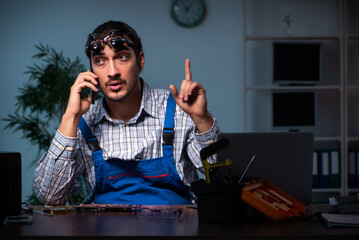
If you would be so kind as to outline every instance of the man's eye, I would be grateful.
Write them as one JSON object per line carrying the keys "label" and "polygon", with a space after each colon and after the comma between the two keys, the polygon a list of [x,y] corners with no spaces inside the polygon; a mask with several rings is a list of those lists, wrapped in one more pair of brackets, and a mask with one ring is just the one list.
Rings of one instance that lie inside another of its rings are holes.
{"label": "man's eye", "polygon": [[118,59],[121,61],[126,61],[128,58],[128,56],[126,55],[119,55]]}
{"label": "man's eye", "polygon": [[104,62],[104,60],[102,59],[96,59],[95,62],[96,65],[102,65]]}

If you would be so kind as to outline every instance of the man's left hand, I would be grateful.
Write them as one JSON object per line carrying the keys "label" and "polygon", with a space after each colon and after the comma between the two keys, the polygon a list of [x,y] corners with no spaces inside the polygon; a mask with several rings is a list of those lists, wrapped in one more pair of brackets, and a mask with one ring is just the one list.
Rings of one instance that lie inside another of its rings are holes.
{"label": "man's left hand", "polygon": [[186,58],[185,65],[185,80],[183,80],[180,89],[179,93],[177,89],[172,83],[170,87],[174,98],[178,106],[191,117],[199,132],[202,133],[207,131],[211,128],[213,124],[213,120],[212,116],[207,109],[207,105],[206,94],[205,89],[197,82],[192,82],[192,75],[190,67],[190,60]]}

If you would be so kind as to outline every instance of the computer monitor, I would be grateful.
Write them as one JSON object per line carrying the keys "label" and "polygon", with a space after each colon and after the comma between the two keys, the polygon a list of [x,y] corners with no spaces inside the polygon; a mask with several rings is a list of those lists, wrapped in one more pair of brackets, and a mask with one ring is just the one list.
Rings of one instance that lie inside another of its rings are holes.
{"label": "computer monitor", "polygon": [[311,127],[315,126],[315,115],[316,110],[315,103],[315,92],[272,92],[272,107],[273,127],[288,127],[292,128],[301,127]]}
{"label": "computer monitor", "polygon": [[283,85],[318,84],[321,80],[321,43],[278,42],[274,42],[273,45],[273,82]]}
{"label": "computer monitor", "polygon": [[15,216],[20,215],[21,211],[21,190],[22,192],[21,183],[21,154],[14,152],[0,152],[0,187],[1,194],[0,201],[0,217],[11,216]]}

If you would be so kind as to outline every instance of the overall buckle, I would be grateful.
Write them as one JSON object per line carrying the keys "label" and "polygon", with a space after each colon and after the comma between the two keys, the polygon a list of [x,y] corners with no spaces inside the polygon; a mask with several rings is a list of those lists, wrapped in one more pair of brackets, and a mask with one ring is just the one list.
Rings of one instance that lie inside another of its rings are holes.
{"label": "overall buckle", "polygon": [[174,139],[174,132],[172,128],[164,128],[163,133],[163,144],[166,145],[173,145]]}
{"label": "overall buckle", "polygon": [[90,138],[92,139],[87,139],[87,143],[89,147],[92,152],[99,150],[101,150],[100,145],[99,147],[99,143],[97,139],[98,138]]}

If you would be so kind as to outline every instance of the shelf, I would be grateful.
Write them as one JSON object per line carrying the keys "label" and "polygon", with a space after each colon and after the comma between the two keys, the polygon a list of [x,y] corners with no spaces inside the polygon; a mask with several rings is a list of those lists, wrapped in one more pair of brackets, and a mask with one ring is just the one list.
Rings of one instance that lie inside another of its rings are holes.
{"label": "shelf", "polygon": [[359,137],[348,137],[347,140],[348,142],[353,141],[359,141]]}
{"label": "shelf", "polygon": [[351,192],[359,192],[359,188],[348,188],[348,191]]}
{"label": "shelf", "polygon": [[333,137],[314,137],[314,140],[317,141],[339,141],[339,142],[341,141],[341,137],[337,136],[339,137],[335,137],[335,136]]}
{"label": "shelf", "polygon": [[352,192],[359,193],[359,188],[350,188],[349,187],[348,192]]}
{"label": "shelf", "polygon": [[346,87],[348,88],[346,89],[351,90],[359,90],[359,86],[350,85]]}
{"label": "shelf", "polygon": [[329,192],[341,192],[341,189],[339,188],[314,188],[313,187],[312,192],[326,192],[324,193]]}
{"label": "shelf", "polygon": [[[244,131],[268,130],[275,131],[280,129],[273,128],[271,124],[272,112],[272,93],[277,91],[290,92],[310,91],[315,93],[316,115],[315,126],[298,128],[302,131],[311,131],[314,135],[314,146],[316,150],[327,149],[336,149],[340,151],[340,161],[341,188],[323,188],[313,189],[313,194],[318,195],[317,199],[328,201],[328,196],[335,194],[345,195],[351,192],[359,192],[359,188],[348,188],[347,178],[348,174],[348,150],[353,149],[359,149],[359,94],[359,71],[356,66],[359,61],[359,34],[358,30],[359,24],[359,0],[339,0],[326,4],[321,1],[317,4],[328,10],[323,17],[318,17],[317,13],[319,9],[310,11],[304,19],[299,15],[295,15],[297,20],[292,26],[290,22],[280,26],[278,20],[281,13],[283,16],[282,1],[272,0],[270,12],[263,11],[263,1],[257,0],[247,5],[244,17],[244,78],[243,82],[244,98]],[[275,41],[301,42],[305,43],[320,42],[322,47],[322,68],[321,83],[310,85],[282,86],[273,82],[273,45]],[[299,0],[288,3],[288,9],[299,7],[303,3]],[[318,20],[314,25],[308,16]],[[260,121],[258,115],[265,117],[265,121]],[[263,18],[269,21],[258,21]],[[286,24],[291,26],[286,29]],[[286,32],[289,28],[292,32]]]}
{"label": "shelf", "polygon": [[339,40],[339,36],[331,35],[322,35],[312,36],[314,35],[308,36],[302,36],[292,35],[289,35],[285,36],[247,36],[245,37],[245,41],[254,40],[335,40],[335,41]]}
{"label": "shelf", "polygon": [[359,34],[349,34],[348,37],[349,40],[358,40],[359,38]]}
{"label": "shelf", "polygon": [[[340,90],[341,88],[340,86],[336,85],[317,85],[313,86],[246,86],[246,89],[244,90]],[[359,89],[359,86],[358,87]]]}

